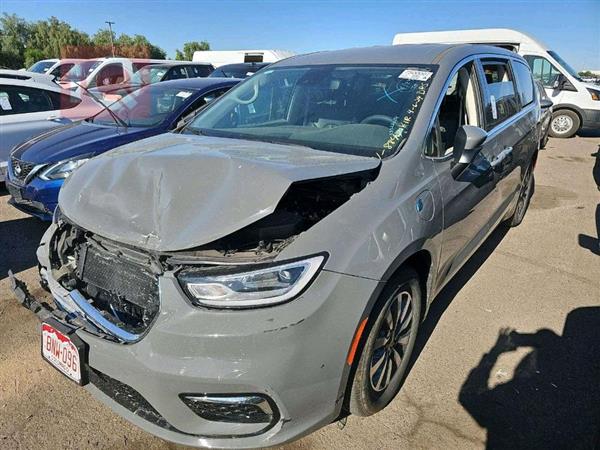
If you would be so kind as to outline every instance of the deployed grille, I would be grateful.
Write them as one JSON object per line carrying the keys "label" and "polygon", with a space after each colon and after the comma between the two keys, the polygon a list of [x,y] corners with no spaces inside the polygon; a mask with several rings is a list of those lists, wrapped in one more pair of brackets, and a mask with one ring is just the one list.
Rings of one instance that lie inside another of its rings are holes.
{"label": "deployed grille", "polygon": [[25,180],[27,176],[31,173],[35,165],[32,163],[26,162],[14,157],[11,157],[11,161],[12,171],[15,177],[19,180]]}

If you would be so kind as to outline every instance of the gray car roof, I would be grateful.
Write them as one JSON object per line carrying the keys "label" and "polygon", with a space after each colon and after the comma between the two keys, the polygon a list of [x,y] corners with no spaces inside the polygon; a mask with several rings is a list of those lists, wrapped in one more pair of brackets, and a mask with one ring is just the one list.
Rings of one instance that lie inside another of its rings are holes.
{"label": "gray car roof", "polygon": [[415,64],[453,64],[466,57],[474,54],[489,53],[507,56],[520,57],[515,53],[495,46],[471,44],[408,44],[404,45],[378,46],[318,52],[291,57],[273,64],[278,67],[305,65],[338,64],[396,64],[400,63]]}

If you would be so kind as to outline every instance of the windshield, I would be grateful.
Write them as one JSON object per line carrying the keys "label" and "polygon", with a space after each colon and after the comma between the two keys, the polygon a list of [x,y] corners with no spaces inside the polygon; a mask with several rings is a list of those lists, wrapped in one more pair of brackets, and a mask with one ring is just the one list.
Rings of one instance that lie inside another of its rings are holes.
{"label": "windshield", "polygon": [[377,66],[328,65],[324,66],[302,66],[268,69],[258,73],[231,91],[202,113],[185,128],[184,132],[226,137],[305,145],[313,148],[341,153],[380,157],[393,153],[408,136],[432,79],[433,66],[422,66],[418,67],[401,65]]}
{"label": "windshield", "polygon": [[50,67],[52,67],[55,63],[55,61],[39,61],[31,66],[28,70],[31,72],[42,73],[46,73]]}
{"label": "windshield", "polygon": [[[172,87],[165,87],[159,83],[141,88],[128,95],[124,96],[121,100],[111,104],[108,108],[128,126],[135,127],[151,127],[157,125],[167,118],[170,114],[181,106],[195,92],[190,89],[183,89]],[[104,110],[91,119],[90,122],[103,125],[116,126],[115,121],[108,111]]]}
{"label": "windshield", "polygon": [[135,73],[132,78],[132,84],[149,84],[153,83],[160,82],[168,70],[168,67],[162,66],[146,66]]}
{"label": "windshield", "polygon": [[569,64],[560,57],[556,52],[549,50],[548,53],[572,76],[577,79],[581,79],[580,78],[576,70],[572,68]]}
{"label": "windshield", "polygon": [[101,61],[95,60],[88,60],[76,64],[72,66],[70,70],[60,79],[63,81],[81,81],[87,78],[90,73],[101,63]]}

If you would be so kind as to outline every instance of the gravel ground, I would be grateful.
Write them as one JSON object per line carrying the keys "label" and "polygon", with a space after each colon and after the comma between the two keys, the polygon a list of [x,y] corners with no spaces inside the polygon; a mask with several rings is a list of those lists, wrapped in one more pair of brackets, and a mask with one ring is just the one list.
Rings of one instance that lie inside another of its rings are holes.
{"label": "gravel ground", "polygon": [[[545,437],[556,445],[571,432],[569,448],[593,448],[600,436],[600,305],[600,194],[592,176],[595,160],[590,154],[600,150],[600,134],[566,140],[551,139],[546,150],[541,153],[536,171],[536,189],[529,212],[521,226],[506,232],[495,232],[435,301],[420,334],[414,364],[398,397],[382,412],[370,418],[349,417],[343,430],[336,423],[289,445],[285,449],[329,449],[395,448],[444,449],[495,448],[518,442],[525,448],[538,448]],[[117,416],[40,359],[38,320],[13,299],[6,274],[9,267],[31,286],[36,286],[35,249],[46,226],[8,206],[8,194],[0,187],[0,449],[36,449],[49,448],[84,449],[182,449],[143,432]],[[520,333],[509,338],[502,334],[505,328],[515,329]],[[33,294],[42,294],[37,286]]]}

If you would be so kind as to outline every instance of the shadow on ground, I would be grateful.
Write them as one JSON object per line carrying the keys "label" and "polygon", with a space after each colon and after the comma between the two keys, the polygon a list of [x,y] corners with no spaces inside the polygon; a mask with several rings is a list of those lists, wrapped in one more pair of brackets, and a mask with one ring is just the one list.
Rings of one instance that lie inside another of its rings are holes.
{"label": "shadow on ground", "polygon": [[430,337],[442,316],[455,297],[485,262],[504,238],[509,229],[501,225],[494,231],[441,291],[431,305],[428,312],[425,320],[420,327],[419,332],[407,371],[409,373]]}
{"label": "shadow on ground", "polygon": [[[596,208],[595,216],[596,232],[596,237],[583,234],[579,234],[578,239],[579,245],[584,248],[589,250],[596,255],[600,255],[600,202]],[[600,146],[599,144],[597,152],[591,155],[591,156],[596,158],[592,175],[600,196]]]}
{"label": "shadow on ground", "polygon": [[27,269],[37,265],[36,250],[39,244],[40,239],[47,228],[48,224],[34,218],[24,218],[0,222],[0,280],[6,278],[9,269],[16,273]]}
{"label": "shadow on ground", "polygon": [[[561,336],[548,329],[540,329],[531,334],[518,332],[505,329],[500,331],[497,342],[470,373],[462,386],[459,396],[460,403],[480,426],[487,429],[487,449],[599,449],[600,443],[600,307],[583,307],[572,310],[567,316]],[[494,364],[503,353],[514,351],[522,346],[533,349],[519,363],[511,380],[489,389],[488,384]]]}

